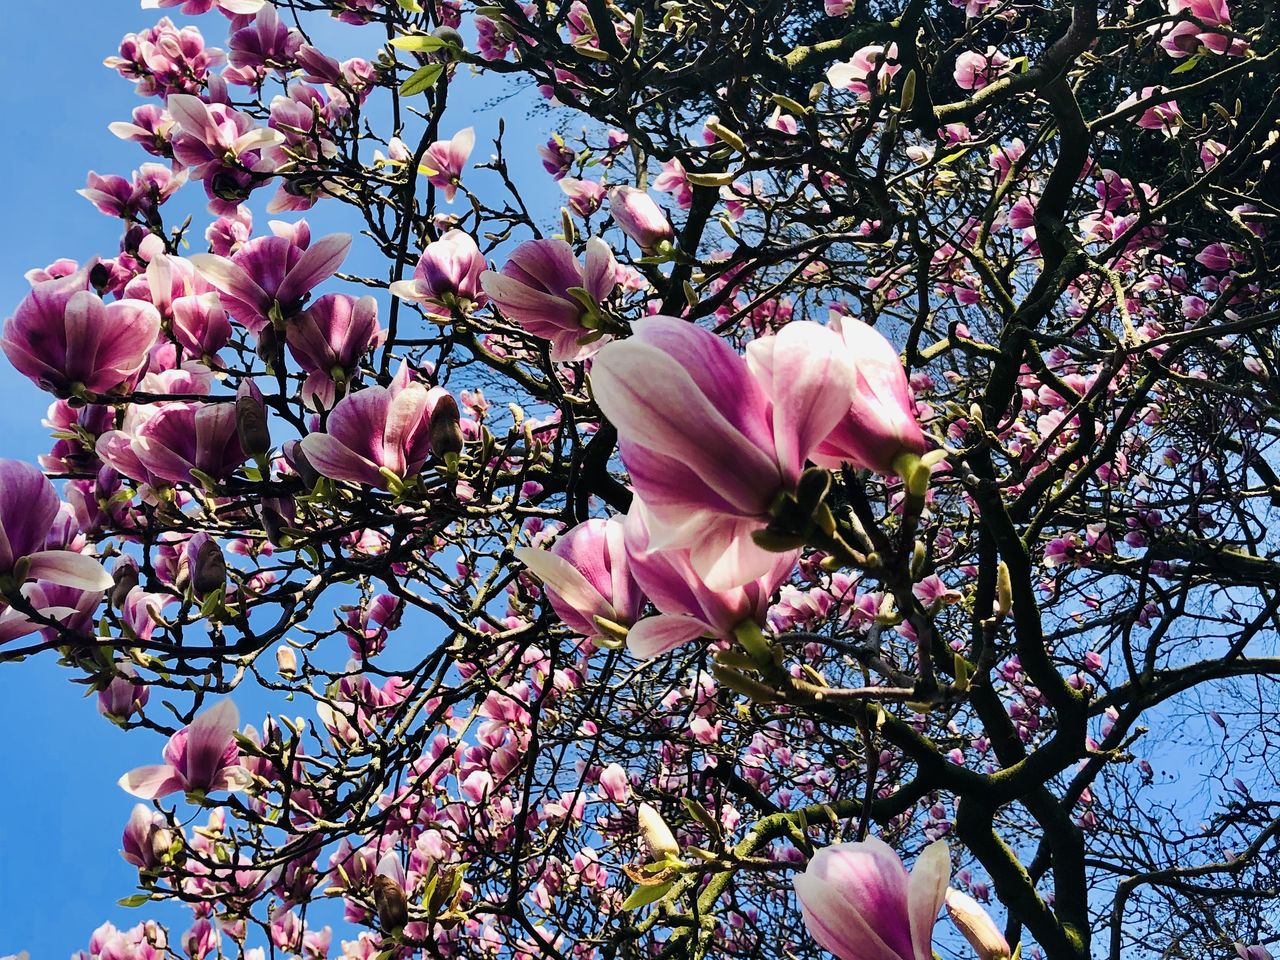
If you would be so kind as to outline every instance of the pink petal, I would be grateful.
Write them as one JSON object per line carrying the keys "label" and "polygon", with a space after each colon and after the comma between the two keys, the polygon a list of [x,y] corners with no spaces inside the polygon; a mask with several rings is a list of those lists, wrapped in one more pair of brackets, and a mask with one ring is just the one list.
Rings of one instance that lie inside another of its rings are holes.
{"label": "pink petal", "polygon": [[28,576],[34,579],[87,591],[105,591],[113,585],[112,578],[95,558],[69,550],[48,550],[29,555]]}
{"label": "pink petal", "polygon": [[951,865],[948,847],[945,841],[939,840],[932,843],[919,855],[908,880],[907,895],[912,939],[915,955],[914,960],[932,960],[932,939],[934,926],[944,901],[950,877]]}
{"label": "pink petal", "polygon": [[335,273],[346,257],[352,242],[351,236],[347,234],[332,234],[321,239],[305,251],[283,280],[277,292],[277,299],[282,303],[288,303],[298,299]]}
{"label": "pink petal", "polygon": [[138,767],[123,775],[118,781],[118,785],[127,792],[142,799],[154,799],[185,790],[185,784],[181,776],[173,766],[166,764]]}
{"label": "pink petal", "polygon": [[627,633],[627,649],[638,659],[648,659],[659,656],[709,632],[707,625],[691,617],[681,615],[660,614],[638,621]]}
{"label": "pink petal", "polygon": [[321,475],[334,479],[380,486],[385,483],[376,464],[355,452],[327,433],[312,433],[301,439],[301,448],[307,459]]}

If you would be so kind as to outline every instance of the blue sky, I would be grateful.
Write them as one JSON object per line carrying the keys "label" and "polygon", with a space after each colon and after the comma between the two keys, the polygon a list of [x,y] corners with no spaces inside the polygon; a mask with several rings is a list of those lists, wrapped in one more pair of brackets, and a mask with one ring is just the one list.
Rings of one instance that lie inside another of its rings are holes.
{"label": "blue sky", "polygon": [[[115,785],[122,771],[156,760],[162,741],[142,733],[127,735],[99,717],[94,703],[51,656],[0,669],[0,762],[0,956],[27,949],[34,960],[67,957],[86,946],[92,930],[106,920],[128,927],[149,916],[174,920],[174,934],[188,926],[187,911],[135,910],[115,905],[134,890],[136,872],[119,857],[120,834],[134,801]],[[142,101],[128,83],[101,65],[124,34],[155,23],[159,12],[139,10],[138,0],[61,0],[56,4],[9,4],[0,36],[0,109],[11,144],[0,155],[0,213],[7,228],[0,237],[0,316],[7,317],[28,289],[22,273],[64,256],[79,260],[118,249],[119,224],[101,215],[77,194],[88,170],[125,175],[151,158],[107,132],[108,122],[126,119]],[[500,114],[522,122],[509,132],[530,156],[534,134],[545,138],[548,116],[529,117],[536,93],[486,109],[484,102],[499,91],[480,80],[463,76],[451,96],[451,116],[477,128],[475,160],[484,158]],[[48,432],[39,424],[50,399],[0,361],[0,457],[33,460],[49,448]],[[325,46],[338,56],[371,55],[378,41],[371,31],[339,28],[324,28],[317,41],[340,40],[338,47]],[[222,43],[225,20],[216,14],[198,19],[211,43]],[[251,696],[237,696],[244,721],[260,724],[263,707]],[[333,230],[340,222],[322,208],[308,218],[319,231]],[[188,189],[196,214],[194,236],[198,238],[208,220],[199,213],[198,185]],[[525,178],[534,177],[544,196],[551,183],[534,160]],[[559,205],[546,205],[549,222]],[[259,207],[256,219],[260,229],[266,224]]]}

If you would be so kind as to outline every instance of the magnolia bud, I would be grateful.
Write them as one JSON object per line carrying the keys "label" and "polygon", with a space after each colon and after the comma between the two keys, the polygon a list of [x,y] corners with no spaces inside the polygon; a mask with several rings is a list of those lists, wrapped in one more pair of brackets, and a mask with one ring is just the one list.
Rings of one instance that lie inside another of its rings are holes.
{"label": "magnolia bud", "polygon": [[616,186],[609,189],[608,194],[611,214],[620,229],[648,254],[655,251],[661,243],[674,240],[674,231],[666,216],[658,205],[645,191],[626,186]]}
{"label": "magnolia bud", "polygon": [[387,931],[397,931],[403,928],[408,921],[408,905],[405,893],[396,881],[384,875],[377,875],[373,881],[373,896],[380,924]]}
{"label": "magnolia bud", "polygon": [[200,546],[191,569],[190,580],[193,591],[196,595],[202,597],[225,586],[227,571],[224,557],[219,545],[211,538]]}
{"label": "magnolia bud", "polygon": [[431,448],[434,454],[442,460],[449,454],[459,454],[463,450],[464,440],[460,425],[460,411],[456,402],[451,395],[445,394],[437,402],[431,414],[429,422],[429,436]]}
{"label": "magnolia bud", "polygon": [[296,651],[288,645],[280,645],[276,651],[276,658],[278,671],[281,676],[287,678],[294,676],[297,672],[298,663]]}
{"label": "magnolia bud", "polygon": [[658,811],[649,803],[641,803],[638,809],[638,819],[641,836],[651,860],[656,861],[669,857],[679,856],[680,848],[674,836]]}
{"label": "magnolia bud", "polygon": [[132,589],[138,585],[139,579],[137,567],[131,562],[122,561],[116,563],[113,573],[113,579],[114,583],[110,593],[109,601],[112,606],[118,609],[122,607]]}
{"label": "magnolia bud", "polygon": [[271,440],[266,409],[260,394],[250,381],[246,381],[239,390],[235,406],[237,429],[241,446],[246,453],[254,457],[264,456],[271,449]]}
{"label": "magnolia bud", "polygon": [[256,354],[264,363],[271,364],[275,362],[280,352],[280,339],[272,326],[265,326],[257,334]]}
{"label": "magnolia bud", "polygon": [[1012,587],[1010,571],[1007,564],[1002,560],[998,564],[997,572],[996,611],[1000,616],[1007,616],[1012,608]]}
{"label": "magnolia bud", "polygon": [[983,907],[971,897],[950,887],[945,894],[945,904],[948,915],[957,928],[977,953],[980,960],[1007,960],[1012,955],[1007,941]]}

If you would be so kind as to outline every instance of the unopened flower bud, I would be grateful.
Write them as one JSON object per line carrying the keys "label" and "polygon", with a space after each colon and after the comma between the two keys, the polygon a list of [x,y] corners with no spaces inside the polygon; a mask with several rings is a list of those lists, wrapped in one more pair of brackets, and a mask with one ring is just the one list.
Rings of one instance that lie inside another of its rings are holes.
{"label": "unopened flower bud", "polygon": [[464,438],[460,424],[460,410],[452,395],[444,394],[437,402],[430,416],[429,423],[429,436],[431,448],[435,455],[442,460],[449,454],[459,454],[463,450]]}
{"label": "unopened flower bud", "polygon": [[257,342],[255,352],[264,363],[271,364],[275,363],[280,353],[280,340],[273,326],[267,325],[257,332]]}
{"label": "unopened flower bud", "polygon": [[192,564],[190,581],[194,593],[202,598],[225,585],[227,572],[225,560],[221,549],[214,540],[210,539],[201,544]]}
{"label": "unopened flower bud", "polygon": [[626,186],[615,186],[608,191],[609,209],[618,227],[646,253],[653,253],[664,241],[670,243],[674,237],[674,231],[665,214],[649,194],[642,190]]}
{"label": "unopened flower bud", "polygon": [[265,455],[271,449],[271,440],[266,409],[261,394],[251,381],[245,381],[238,392],[235,409],[238,434],[242,449],[251,456],[258,457]]}
{"label": "unopened flower bud", "polygon": [[408,921],[408,905],[406,896],[403,890],[395,880],[384,875],[377,875],[373,881],[373,896],[380,924],[385,931],[393,932],[402,929]]}
{"label": "unopened flower bud", "polygon": [[1009,944],[984,908],[973,898],[953,888],[948,888],[945,897],[946,910],[953,923],[977,953],[980,960],[1007,960],[1011,955]]}
{"label": "unopened flower bud", "polygon": [[130,560],[123,559],[116,563],[113,572],[113,584],[110,594],[109,601],[114,608],[120,609],[123,605],[131,590],[138,585],[139,580],[137,566]]}
{"label": "unopened flower bud", "polygon": [[998,563],[997,574],[997,587],[996,612],[1001,616],[1006,616],[1010,613],[1012,606],[1012,588],[1010,571],[1007,564],[1003,560]]}
{"label": "unopened flower bud", "polygon": [[276,651],[276,658],[278,671],[281,676],[287,678],[293,677],[297,672],[298,663],[296,651],[288,645],[280,645]]}
{"label": "unopened flower bud", "polygon": [[681,849],[674,836],[658,811],[649,803],[641,803],[638,809],[638,819],[641,836],[651,860],[656,861],[669,857],[677,857]]}

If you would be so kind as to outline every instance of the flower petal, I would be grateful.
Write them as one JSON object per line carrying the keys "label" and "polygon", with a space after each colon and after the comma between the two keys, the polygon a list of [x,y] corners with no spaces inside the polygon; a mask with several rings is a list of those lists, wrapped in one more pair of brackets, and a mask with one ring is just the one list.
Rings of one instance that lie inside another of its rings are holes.
{"label": "flower petal", "polygon": [[48,550],[28,555],[28,576],[34,579],[87,591],[105,591],[113,585],[113,579],[96,558],[68,550]]}
{"label": "flower petal", "polygon": [[707,625],[691,617],[681,615],[660,614],[640,620],[627,633],[627,646],[632,655],[640,659],[648,659],[659,656],[707,633]]}

